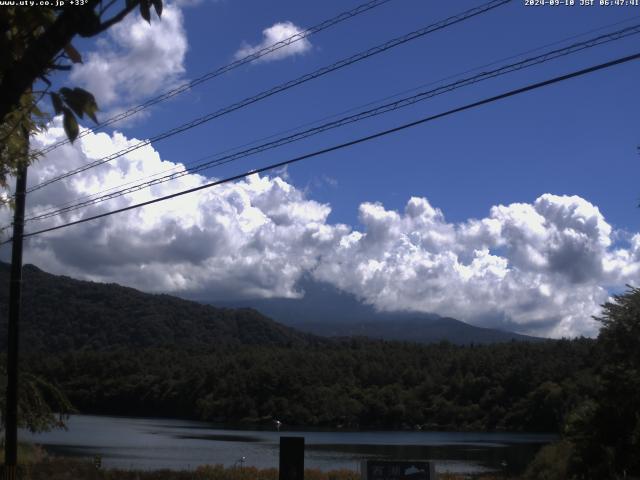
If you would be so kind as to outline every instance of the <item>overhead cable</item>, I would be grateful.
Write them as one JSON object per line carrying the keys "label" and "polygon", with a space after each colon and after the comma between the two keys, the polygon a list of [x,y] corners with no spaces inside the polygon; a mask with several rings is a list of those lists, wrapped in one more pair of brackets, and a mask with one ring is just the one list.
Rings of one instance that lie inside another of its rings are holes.
{"label": "overhead cable", "polygon": [[279,85],[248,98],[203,116],[142,141],[85,165],[58,175],[29,188],[27,194],[35,191],[53,183],[64,179],[111,161],[154,142],[168,138],[196,127],[217,118],[299,85],[388,50],[465,20],[487,12],[493,9],[511,2],[513,0],[493,0],[480,6],[470,9],[441,21],[411,32],[359,53],[351,56],[307,74]]}
{"label": "overhead cable", "polygon": [[314,127],[254,147],[230,154],[221,156],[209,161],[188,168],[127,187],[110,191],[99,196],[34,215],[26,219],[27,222],[44,219],[70,212],[135,192],[188,175],[193,174],[235,161],[242,158],[304,139],[323,132],[406,107],[448,92],[516,71],[531,67],[555,59],[640,33],[640,23],[614,32],[609,33],[535,56],[441,86],[409,96]]}
{"label": "overhead cable", "polygon": [[[239,174],[161,197],[131,205],[118,209],[47,228],[23,234],[23,238],[34,236],[107,217],[113,215],[168,200],[254,175],[286,166],[311,158],[350,147],[411,128],[431,121],[485,105],[520,94],[538,89],[570,79],[629,62],[640,58],[640,52],[596,65],[519,88],[434,115],[429,116],[369,135],[286,160],[255,169]],[[8,243],[13,239],[8,239],[0,244],[0,245]]]}
{"label": "overhead cable", "polygon": [[[246,64],[250,63],[319,32],[391,1],[392,0],[371,0],[352,9],[339,14],[318,24],[256,51],[232,62],[200,76],[193,80],[189,81],[111,117],[101,122],[97,126],[83,130],[76,138],[80,138],[130,117],[150,107],[190,90],[194,87]],[[63,145],[71,142],[67,139],[55,143],[31,154],[33,158],[50,152]]]}
{"label": "overhead cable", "polygon": [[[243,143],[243,144],[207,155],[195,160],[183,162],[188,166],[196,163],[255,145],[304,128],[319,124],[346,114],[377,105],[392,99],[411,93],[416,92],[426,87],[437,85],[445,81],[455,79],[471,73],[487,69],[503,62],[522,57],[576,39],[616,26],[639,19],[640,15],[636,16],[608,24],[558,40],[515,54],[454,74],[408,89],[335,113],[323,117],[285,130]],[[183,165],[176,166],[122,183],[97,192],[82,195],[57,206],[50,208],[47,212],[61,209],[67,206],[71,206],[82,200],[98,197],[118,189],[150,179],[169,174],[171,172],[184,171]]]}

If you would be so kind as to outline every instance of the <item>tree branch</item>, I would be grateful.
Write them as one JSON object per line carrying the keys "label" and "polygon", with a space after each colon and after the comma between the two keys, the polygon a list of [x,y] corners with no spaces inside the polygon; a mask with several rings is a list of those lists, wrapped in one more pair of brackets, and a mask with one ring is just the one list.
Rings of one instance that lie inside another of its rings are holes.
{"label": "tree branch", "polygon": [[55,65],[50,65],[49,64],[48,69],[64,71],[70,71],[72,67],[71,65],[61,65],[53,64]]}
{"label": "tree branch", "polygon": [[21,58],[13,64],[0,79],[0,124],[6,117],[18,104],[21,96],[33,83],[36,79],[42,77],[51,66],[52,59],[78,34],[84,37],[92,37],[106,30],[121,20],[139,5],[140,0],[129,1],[124,9],[105,22],[100,22],[94,9],[99,5],[100,0],[91,0],[83,7],[66,9],[58,15],[54,23],[52,24],[28,46]]}
{"label": "tree branch", "polygon": [[100,16],[101,16],[112,6],[115,4],[116,0],[112,0],[107,3],[107,4],[103,6],[101,1]]}
{"label": "tree branch", "polygon": [[94,31],[91,36],[96,35],[106,30],[115,24],[120,22],[127,15],[139,5],[139,0],[136,0],[131,3],[123,10],[109,20],[101,23],[99,27]]}
{"label": "tree branch", "polygon": [[95,15],[93,9],[99,0],[89,0],[88,4],[83,7],[65,9],[48,28],[29,45],[20,59],[15,62],[2,78],[0,82],[0,89],[3,93],[0,97],[0,122],[3,122],[6,117],[19,103],[20,98],[26,90],[30,88],[35,80],[45,74],[52,58],[67,45],[83,26],[90,22]]}

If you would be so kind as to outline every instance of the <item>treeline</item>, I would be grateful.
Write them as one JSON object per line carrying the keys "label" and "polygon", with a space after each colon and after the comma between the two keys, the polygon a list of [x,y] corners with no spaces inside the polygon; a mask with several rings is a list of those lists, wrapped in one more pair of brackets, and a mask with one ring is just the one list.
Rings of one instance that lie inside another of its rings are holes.
{"label": "treeline", "polygon": [[227,423],[249,423],[272,422],[275,418],[290,426],[364,428],[408,428],[478,430],[558,431],[568,413],[592,390],[594,379],[592,367],[599,354],[595,340],[584,339],[526,343],[521,342],[476,346],[456,346],[446,343],[428,345],[351,339],[318,346],[231,346],[202,349],[153,348],[95,352],[83,351],[27,356],[23,364],[33,373],[57,384],[81,413],[183,417]]}

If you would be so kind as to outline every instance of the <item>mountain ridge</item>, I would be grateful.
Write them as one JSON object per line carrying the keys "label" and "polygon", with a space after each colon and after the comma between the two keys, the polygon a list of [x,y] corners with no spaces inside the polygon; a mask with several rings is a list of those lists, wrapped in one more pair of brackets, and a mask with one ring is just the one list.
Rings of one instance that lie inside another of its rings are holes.
{"label": "mountain ridge", "polygon": [[[113,283],[99,283],[50,274],[28,263],[23,268],[24,280],[20,339],[26,351],[54,352],[76,350],[104,350],[133,347],[140,348],[164,346],[175,346],[193,348],[209,348],[224,345],[256,345],[293,346],[331,342],[326,337],[364,337],[376,340],[434,343],[445,341],[456,344],[482,344],[514,341],[535,341],[539,339],[514,333],[476,327],[455,319],[432,314],[405,312],[377,312],[373,307],[361,303],[358,299],[327,284],[317,284],[306,278],[300,286],[305,293],[304,299],[258,299],[207,304],[165,294],[151,294]],[[0,262],[0,323],[6,323],[10,265]],[[0,326],[0,350],[6,346],[6,329]]]}
{"label": "mountain ridge", "polygon": [[[218,345],[301,345],[321,341],[311,334],[303,333],[278,323],[251,309],[218,308],[164,294],[150,294],[116,284],[106,284],[81,280],[50,274],[32,265],[23,266],[22,315],[20,329],[21,344],[26,350],[49,352],[72,350],[101,350],[125,347],[155,347],[167,345],[186,347],[212,347]],[[9,264],[0,263],[0,322],[6,324],[8,304]],[[6,344],[6,327],[0,327],[0,348],[4,349]]]}
{"label": "mountain ridge", "polygon": [[210,302],[214,305],[234,308],[243,307],[253,308],[278,322],[296,329],[318,335],[330,337],[340,337],[359,336],[394,341],[408,341],[422,343],[434,343],[446,341],[456,344],[508,342],[513,340],[520,341],[540,341],[541,338],[495,329],[475,326],[453,318],[430,313],[402,311],[396,312],[377,311],[374,307],[361,302],[353,295],[342,291],[326,283],[316,282],[308,278],[304,278],[296,287],[305,294],[301,299],[251,299],[222,302]]}

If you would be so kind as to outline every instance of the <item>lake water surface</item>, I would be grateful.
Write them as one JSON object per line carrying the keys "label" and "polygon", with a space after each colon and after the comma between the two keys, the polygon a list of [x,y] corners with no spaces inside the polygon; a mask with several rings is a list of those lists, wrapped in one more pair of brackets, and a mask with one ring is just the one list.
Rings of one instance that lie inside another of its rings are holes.
{"label": "lake water surface", "polygon": [[519,474],[540,447],[554,439],[553,435],[506,433],[480,433],[401,431],[370,431],[350,432],[346,431],[266,430],[242,430],[222,428],[208,423],[182,420],[75,415],[70,417],[67,431],[58,430],[41,434],[20,433],[21,440],[40,444],[51,453],[69,456],[92,457],[100,454],[104,466],[130,469],[192,469],[204,464],[235,465],[241,457],[245,457],[244,465],[265,468],[278,466],[279,436],[303,436],[305,440],[305,467],[326,470],[341,468],[358,469],[362,459],[394,459],[431,460],[436,462],[436,470],[464,473],[500,470]]}

